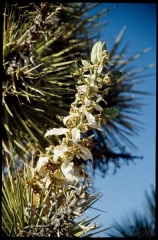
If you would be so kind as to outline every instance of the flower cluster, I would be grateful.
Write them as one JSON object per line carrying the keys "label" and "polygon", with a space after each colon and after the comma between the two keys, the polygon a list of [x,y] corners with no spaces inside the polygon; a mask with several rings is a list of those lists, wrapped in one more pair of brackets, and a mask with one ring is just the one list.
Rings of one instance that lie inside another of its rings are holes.
{"label": "flower cluster", "polygon": [[93,147],[93,135],[86,138],[83,137],[84,133],[91,129],[96,129],[100,131],[103,131],[102,125],[105,125],[107,120],[118,115],[118,108],[103,109],[100,102],[103,102],[106,106],[106,102],[100,92],[107,94],[111,83],[110,74],[107,69],[107,65],[109,57],[109,54],[106,49],[105,43],[99,41],[93,46],[91,54],[91,63],[85,60],[82,60],[82,65],[75,63],[76,69],[73,76],[77,81],[75,100],[71,105],[70,111],[68,116],[58,116],[65,126],[65,127],[51,129],[46,132],[45,137],[53,135],[57,138],[59,144],[55,146],[51,145],[46,149],[46,154],[40,156],[35,168],[32,169],[33,177],[27,181],[27,184],[31,185],[35,194],[40,194],[44,187],[47,193],[51,194],[52,192],[58,195],[62,194],[62,186],[69,184],[76,185],[81,177],[87,178],[88,182],[92,182],[91,177],[84,171],[84,161],[91,160],[93,161],[93,157],[90,149]]}

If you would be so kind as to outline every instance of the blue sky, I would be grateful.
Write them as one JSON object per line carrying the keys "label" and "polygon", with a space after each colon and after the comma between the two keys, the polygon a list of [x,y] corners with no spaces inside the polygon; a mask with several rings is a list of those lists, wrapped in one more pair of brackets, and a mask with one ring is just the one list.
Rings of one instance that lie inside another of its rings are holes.
{"label": "blue sky", "polygon": [[[112,225],[114,218],[118,223],[126,213],[130,214],[132,210],[136,210],[140,213],[145,213],[145,197],[144,193],[145,189],[151,195],[151,185],[155,186],[156,158],[155,141],[156,137],[156,4],[142,3],[137,4],[135,3],[103,3],[95,10],[98,12],[105,8],[107,8],[118,5],[118,8],[111,10],[107,16],[100,20],[109,20],[111,23],[102,28],[102,34],[99,40],[106,42],[108,52],[114,44],[116,37],[124,26],[126,26],[124,34],[122,46],[129,42],[130,42],[128,47],[127,58],[151,46],[151,50],[139,58],[133,61],[132,65],[137,69],[143,68],[154,62],[155,66],[146,70],[141,74],[154,74],[143,79],[143,82],[132,88],[135,90],[147,91],[155,94],[151,96],[143,95],[137,97],[141,97],[140,101],[146,105],[142,107],[142,114],[137,116],[138,120],[143,122],[145,129],[140,131],[138,136],[130,137],[130,138],[138,148],[138,150],[130,153],[139,156],[144,156],[143,160],[137,159],[134,164],[132,162],[128,165],[123,164],[120,170],[119,168],[117,172],[114,176],[111,168],[105,179],[97,176],[94,181],[94,185],[99,192],[103,192],[104,196],[97,202],[93,206],[109,213],[102,213],[98,220],[105,227],[109,227]],[[88,209],[87,216],[92,217],[99,214],[99,212],[92,209]],[[98,236],[106,237],[107,236],[106,232],[98,234]]]}

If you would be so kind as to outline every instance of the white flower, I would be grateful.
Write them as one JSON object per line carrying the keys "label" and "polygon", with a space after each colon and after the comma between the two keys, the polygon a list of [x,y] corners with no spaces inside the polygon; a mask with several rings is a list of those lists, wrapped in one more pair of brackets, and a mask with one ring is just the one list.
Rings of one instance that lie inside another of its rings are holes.
{"label": "white flower", "polygon": [[85,96],[84,99],[85,106],[90,106],[92,101],[90,100]]}
{"label": "white flower", "polygon": [[[42,189],[44,185],[45,186],[47,190],[52,181],[49,176],[48,174],[47,176],[40,180],[42,184],[41,188],[42,186]],[[45,175],[46,175],[46,174],[45,173]]]}
{"label": "white flower", "polygon": [[76,86],[76,90],[77,89],[79,93],[86,93],[89,87],[88,85],[83,85],[79,86]]}
{"label": "white flower", "polygon": [[74,172],[74,167],[73,169],[74,163],[69,161],[70,160],[66,160],[62,163],[61,168],[61,170],[65,177],[67,179],[72,182],[78,179],[75,175]]}
{"label": "white flower", "polygon": [[95,109],[100,112],[104,109],[98,104],[93,106],[95,107]]}
{"label": "white flower", "polygon": [[106,105],[107,103],[100,94],[95,94],[95,95],[97,98],[96,102],[99,103],[97,102],[104,101]]}
{"label": "white flower", "polygon": [[80,140],[80,130],[76,128],[73,128],[72,131],[72,141],[75,146]]}
{"label": "white flower", "polygon": [[93,74],[93,75],[90,76],[90,86],[93,87],[95,86],[95,82],[94,81],[96,77],[97,76]]}
{"label": "white flower", "polygon": [[94,82],[96,75],[95,74],[91,75],[86,75],[86,74],[82,76],[86,77],[90,79],[90,81]]}
{"label": "white flower", "polygon": [[48,157],[40,157],[38,160],[37,165],[36,163],[36,168],[35,168],[41,176],[45,176],[47,172],[45,171],[44,166],[45,163],[48,162]]}
{"label": "white flower", "polygon": [[82,151],[82,153],[80,155],[81,158],[85,160],[91,159],[93,162],[93,158],[92,154],[88,148],[80,144],[78,144],[78,146]]}
{"label": "white flower", "polygon": [[97,129],[101,131],[103,131],[103,129],[102,129],[99,121],[97,125],[97,123],[94,116],[90,113],[86,111],[84,111],[85,116],[86,115],[88,122],[89,126],[93,128]]}
{"label": "white flower", "polygon": [[71,118],[80,116],[78,114],[78,113],[73,113],[63,118],[63,122],[65,126],[67,121],[68,120]]}
{"label": "white flower", "polygon": [[47,131],[46,135],[45,133],[45,137],[46,137],[50,135],[60,135],[64,134],[69,131],[67,128],[54,128],[52,129]]}
{"label": "white flower", "polygon": [[56,164],[56,160],[57,161],[59,156],[62,158],[64,154],[68,149],[67,145],[57,145],[54,149],[54,156],[53,160]]}
{"label": "white flower", "polygon": [[85,95],[84,100],[84,102],[86,107],[93,106],[94,106],[96,110],[101,112],[103,109],[99,104],[95,104],[99,102],[99,101],[103,101],[104,99],[103,100],[100,98],[95,101],[89,100]]}
{"label": "white flower", "polygon": [[[99,103],[100,101],[104,101],[106,105],[107,103],[102,97],[100,94],[95,94],[95,95],[97,98],[96,103]],[[104,110],[103,109],[99,104],[95,104],[97,105],[94,105],[95,109],[100,112]]]}

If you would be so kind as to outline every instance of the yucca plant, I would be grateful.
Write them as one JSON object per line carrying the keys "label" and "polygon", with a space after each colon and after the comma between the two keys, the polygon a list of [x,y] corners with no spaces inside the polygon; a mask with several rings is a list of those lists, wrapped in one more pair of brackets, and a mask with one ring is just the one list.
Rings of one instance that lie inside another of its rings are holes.
{"label": "yucca plant", "polygon": [[116,117],[119,112],[118,108],[114,106],[105,110],[100,106],[100,102],[106,102],[100,93],[100,89],[105,88],[104,93],[107,95],[111,72],[107,70],[103,71],[105,65],[107,64],[109,55],[105,43],[98,42],[92,47],[91,58],[91,63],[82,59],[82,65],[76,63],[76,68],[73,75],[79,85],[76,86],[77,91],[74,102],[72,102],[69,115],[65,117],[61,116],[58,117],[66,127],[54,128],[46,132],[45,137],[53,135],[57,138],[58,144],[52,144],[47,148],[45,153],[41,153],[35,165],[32,158],[32,166],[22,161],[25,164],[18,171],[14,162],[14,153],[12,156],[12,161],[9,161],[6,155],[6,161],[7,171],[2,173],[3,190],[2,193],[2,225],[3,235],[13,237],[17,236],[40,237],[59,237],[80,236],[101,226],[95,223],[91,223],[92,219],[88,221],[83,219],[76,223],[74,218],[80,217],[91,204],[98,199],[99,195],[88,193],[88,189],[93,183],[91,178],[84,168],[84,162],[89,159],[93,160],[91,149],[93,145],[93,135],[87,138],[83,134],[91,129],[96,129],[103,132],[102,125],[105,125],[107,121]]}
{"label": "yucca plant", "polygon": [[71,3],[64,3],[66,4],[54,3],[50,4],[41,2],[37,5],[33,3],[26,6],[19,6],[19,4],[14,4],[6,3],[4,9],[3,32],[3,83],[2,87],[3,93],[3,97],[2,101],[3,107],[3,113],[2,117],[3,121],[3,153],[8,154],[17,153],[17,158],[20,156],[27,159],[30,153],[41,151],[51,142],[56,142],[56,138],[46,139],[43,136],[46,130],[50,127],[59,125],[59,121],[56,117],[57,114],[66,115],[69,109],[71,100],[73,98],[75,89],[75,83],[70,74],[72,63],[82,57],[86,58],[90,48],[92,39],[90,38],[91,30],[95,32],[95,28],[94,24],[100,15],[104,14],[107,10],[97,14],[93,17],[85,18],[84,14],[99,4]]}
{"label": "yucca plant", "polygon": [[[61,230],[57,228],[62,225],[54,218],[53,228],[56,226],[57,231],[53,232],[50,222],[46,226],[46,222],[40,222],[41,217],[32,204],[32,196],[22,205],[28,208],[28,212],[34,212],[34,216],[31,215],[31,219],[35,220],[32,231],[32,222],[28,224],[26,218],[30,219],[29,213],[21,223],[20,219],[23,217],[24,207],[19,210],[19,203],[23,201],[18,196],[20,189],[25,185],[19,185],[18,191],[14,194],[16,184],[20,182],[19,177],[19,173],[15,173],[15,178],[13,183],[14,169],[18,169],[14,161],[18,159],[18,167],[20,156],[25,163],[28,158],[31,159],[30,155],[35,155],[33,165],[35,165],[38,154],[45,151],[44,149],[50,144],[57,144],[59,140],[57,136],[43,137],[47,129],[54,127],[62,126],[56,115],[66,116],[71,103],[74,98],[75,92],[75,82],[70,74],[72,63],[81,58],[87,59],[87,54],[93,39],[87,38],[91,33],[88,29],[96,29],[91,27],[101,14],[100,13],[91,18],[80,18],[87,12],[98,4],[68,3],[62,5],[58,3],[49,5],[45,2],[37,5],[32,4],[27,7],[18,7],[18,4],[12,5],[7,4],[4,9],[3,48],[3,106],[4,112],[3,117],[3,160],[8,177],[9,186],[5,175],[3,181],[3,205],[4,203],[3,214],[4,218],[3,223],[3,230],[7,236],[47,236],[65,236],[68,228]],[[116,105],[120,107],[118,103],[123,100],[115,97],[121,93],[123,89],[128,90],[132,88],[132,85],[128,86],[123,84],[121,89],[119,86],[127,76],[118,70],[125,66],[130,62],[136,58],[134,57],[121,64],[120,59],[121,53],[118,58],[115,55],[119,40],[117,40],[111,55],[111,59],[118,67],[117,71],[113,71],[113,67],[111,67],[111,78],[113,82],[109,89],[111,89],[111,97],[108,99],[118,100],[116,104],[109,103],[108,108]],[[116,156],[109,150],[107,142],[101,137],[102,141],[98,142],[97,148],[94,148],[93,155],[97,152],[96,159],[101,156],[104,165],[109,162],[104,159],[116,159]],[[74,235],[84,229],[81,223],[88,225],[83,219],[77,227],[70,226]],[[12,225],[8,225],[12,219],[8,217],[14,215],[20,211],[20,216],[16,219]],[[132,158],[128,153],[121,156],[131,160]],[[40,214],[42,214],[45,206],[39,205]],[[10,194],[16,197],[9,202]],[[107,116],[109,112],[104,111],[102,117]],[[47,200],[40,197],[40,203]],[[109,133],[112,137],[114,142],[118,141]],[[106,151],[101,152],[104,145]],[[7,210],[7,202],[10,206]],[[115,166],[119,165],[116,160]],[[34,230],[39,227],[40,231]],[[126,127],[131,128],[127,123]],[[90,229],[87,226],[84,230]],[[128,101],[126,98],[122,101]],[[113,120],[109,125],[113,124]],[[23,194],[27,195],[27,191]],[[108,152],[110,157],[107,157]],[[97,226],[92,225],[92,228]],[[105,99],[107,102],[107,95]]]}
{"label": "yucca plant", "polygon": [[[105,9],[101,12],[91,17],[87,14],[100,3],[59,3],[49,4],[45,3],[33,4],[25,6],[19,3],[14,5],[8,3],[4,8],[3,47],[3,83],[2,87],[3,93],[3,140],[2,138],[3,153],[8,154],[15,152],[17,162],[20,156],[27,159],[34,153],[37,154],[45,148],[49,142],[57,143],[55,138],[45,139],[43,135],[47,128],[54,126],[60,126],[56,114],[67,115],[70,104],[74,97],[75,87],[75,83],[70,73],[74,62],[82,57],[86,59],[94,42],[99,39],[99,34],[98,30],[102,25],[98,24],[98,19],[112,9]],[[98,169],[105,175],[108,169],[109,162],[114,162],[114,171],[120,167],[120,159],[128,163],[139,156],[133,156],[125,150],[125,144],[132,148],[137,148],[130,140],[129,135],[138,134],[142,124],[136,124],[135,118],[129,117],[131,113],[138,113],[141,108],[142,104],[133,97],[133,93],[140,94],[145,94],[142,92],[137,92],[133,91],[134,84],[139,84],[138,79],[146,75],[139,76],[138,74],[148,68],[132,71],[128,68],[128,64],[148,51],[147,49],[123,61],[122,56],[127,51],[128,44],[120,50],[121,39],[123,32],[122,30],[115,42],[112,50],[110,54],[112,65],[111,70],[115,69],[122,72],[121,76],[115,71],[115,77],[119,77],[119,85],[117,81],[113,87],[105,98],[109,107],[114,105],[120,107],[120,113],[118,118],[110,121],[105,127],[106,135],[102,136],[94,130],[96,143],[93,150],[94,161],[93,170]],[[40,23],[41,19],[45,21]],[[5,160],[3,162],[5,166]]]}

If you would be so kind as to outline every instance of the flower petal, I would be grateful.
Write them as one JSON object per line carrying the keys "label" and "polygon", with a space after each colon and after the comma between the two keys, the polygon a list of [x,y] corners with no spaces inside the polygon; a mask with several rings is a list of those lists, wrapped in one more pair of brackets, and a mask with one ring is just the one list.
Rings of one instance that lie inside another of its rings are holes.
{"label": "flower petal", "polygon": [[104,101],[106,105],[107,103],[100,94],[95,94],[95,95],[98,99],[96,101],[97,103],[101,101]]}
{"label": "flower petal", "polygon": [[90,86],[84,85],[80,85],[82,86],[77,86],[76,89],[77,89],[79,93],[86,93],[89,87]]}
{"label": "flower petal", "polygon": [[91,104],[91,100],[90,100],[85,96],[84,100],[85,106],[90,106]]}
{"label": "flower petal", "polygon": [[76,128],[73,128],[72,131],[72,140],[75,146],[79,141],[80,139],[80,130]]}
{"label": "flower petal", "polygon": [[[41,181],[43,185],[46,187],[47,190],[52,181],[51,180],[50,178],[49,175],[46,176],[44,178],[43,177]],[[46,174],[45,174],[46,175]]]}
{"label": "flower petal", "polygon": [[47,161],[48,163],[48,157],[40,157],[37,162],[35,169],[38,171],[41,176],[45,176],[46,174],[46,172],[44,168],[44,165]]}
{"label": "flower petal", "polygon": [[89,125],[96,125],[96,121],[94,116],[90,113],[86,111],[85,110],[85,114],[87,118]]}
{"label": "flower petal", "polygon": [[61,166],[61,170],[65,177],[67,179],[72,182],[78,179],[75,175],[74,172],[74,167],[73,169],[74,163],[69,161],[70,160],[67,160],[63,162]]}
{"label": "flower petal", "polygon": [[71,118],[76,117],[79,115],[77,113],[73,113],[63,118],[63,122],[65,126],[67,121],[68,120]]}
{"label": "flower petal", "polygon": [[89,160],[90,158],[93,162],[93,157],[91,151],[86,147],[80,144],[78,144],[78,147],[82,150],[82,154],[81,152],[80,157],[84,159],[85,160]]}
{"label": "flower petal", "polygon": [[53,160],[55,163],[60,155],[62,158],[62,156],[68,149],[69,148],[65,145],[57,145],[54,149],[54,156]]}
{"label": "flower petal", "polygon": [[103,131],[103,129],[102,129],[99,121],[97,125],[97,123],[94,116],[90,113],[86,111],[84,111],[85,116],[86,115],[88,122],[89,126],[92,128],[97,129],[101,131]]}
{"label": "flower petal", "polygon": [[97,111],[101,112],[103,109],[99,104],[98,104],[94,106]]}
{"label": "flower petal", "polygon": [[90,76],[90,80],[93,81],[95,80],[96,76],[95,74],[91,75]]}
{"label": "flower petal", "polygon": [[46,137],[50,135],[60,135],[64,134],[69,131],[67,128],[54,128],[52,129],[47,131],[46,135],[45,133],[45,137]]}

